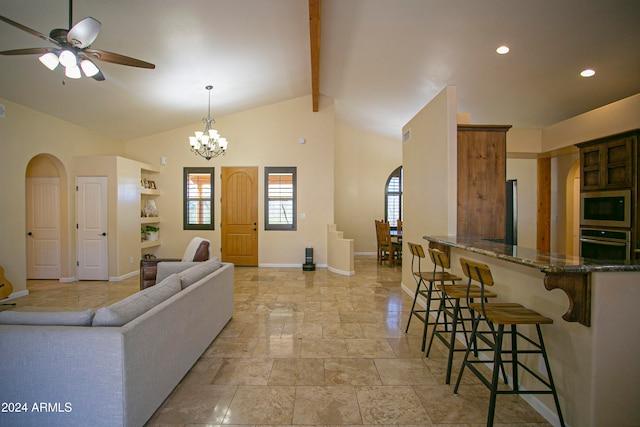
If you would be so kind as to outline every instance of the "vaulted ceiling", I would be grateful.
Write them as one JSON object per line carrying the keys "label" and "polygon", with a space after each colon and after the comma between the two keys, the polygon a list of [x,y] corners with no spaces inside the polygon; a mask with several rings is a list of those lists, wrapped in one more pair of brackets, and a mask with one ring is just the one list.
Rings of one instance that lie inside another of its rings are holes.
{"label": "vaulted ceiling", "polygon": [[[76,0],[73,5],[73,23],[89,15],[102,22],[102,29],[92,47],[137,58],[156,64],[156,69],[148,70],[98,62],[107,81],[65,79],[61,70],[50,71],[40,64],[36,56],[0,56],[0,97],[125,141],[200,122],[207,109],[206,85],[213,85],[211,111],[217,117],[317,92],[335,100],[337,118],[358,127],[400,139],[401,127],[449,83],[457,86],[459,112],[471,113],[472,122],[508,124],[529,128],[543,127],[640,92],[640,0],[546,0],[524,1],[502,0],[227,0]],[[68,28],[68,2],[64,0],[2,0],[0,14],[46,35],[52,28]],[[50,46],[47,42],[0,21],[0,50]],[[317,59],[313,62],[311,33],[319,34]],[[508,55],[497,55],[494,49],[505,43],[512,49]],[[593,68],[598,73],[589,79],[578,76],[582,69]],[[318,66],[312,74],[312,62]]]}

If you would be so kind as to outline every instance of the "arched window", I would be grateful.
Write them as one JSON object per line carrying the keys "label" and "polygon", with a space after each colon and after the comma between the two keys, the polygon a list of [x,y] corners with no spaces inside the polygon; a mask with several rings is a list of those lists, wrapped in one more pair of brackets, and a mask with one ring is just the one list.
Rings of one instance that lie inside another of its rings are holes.
{"label": "arched window", "polygon": [[403,218],[402,214],[403,200],[403,169],[401,165],[391,173],[386,183],[385,190],[385,221],[389,222],[390,226],[393,228],[397,226],[397,220],[402,220]]}

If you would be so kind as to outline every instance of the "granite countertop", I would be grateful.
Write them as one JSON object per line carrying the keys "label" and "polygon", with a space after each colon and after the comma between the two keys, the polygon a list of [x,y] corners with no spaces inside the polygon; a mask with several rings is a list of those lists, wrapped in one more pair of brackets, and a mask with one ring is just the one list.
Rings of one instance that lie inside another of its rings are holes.
{"label": "granite countertop", "polygon": [[547,273],[571,273],[635,271],[640,271],[640,263],[614,260],[597,260],[556,253],[540,251],[524,247],[509,245],[489,240],[451,236],[423,236],[426,240],[461,249],[491,257],[535,268]]}

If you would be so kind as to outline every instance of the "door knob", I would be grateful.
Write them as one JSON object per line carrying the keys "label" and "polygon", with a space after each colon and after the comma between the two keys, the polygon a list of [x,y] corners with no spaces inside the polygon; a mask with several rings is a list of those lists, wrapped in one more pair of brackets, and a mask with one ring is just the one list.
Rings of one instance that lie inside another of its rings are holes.
{"label": "door knob", "polygon": [[105,232],[104,232],[100,235],[105,236],[108,234]]}
{"label": "door knob", "polygon": [[33,232],[31,232],[26,233],[30,236],[34,235],[31,233]]}

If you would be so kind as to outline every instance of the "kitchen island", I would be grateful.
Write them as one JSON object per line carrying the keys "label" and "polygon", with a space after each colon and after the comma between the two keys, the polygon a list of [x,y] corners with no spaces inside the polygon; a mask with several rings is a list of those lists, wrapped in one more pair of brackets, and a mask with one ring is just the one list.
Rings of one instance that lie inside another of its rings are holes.
{"label": "kitchen island", "polygon": [[[637,306],[640,302],[640,264],[611,261],[602,262],[504,244],[490,240],[470,239],[453,236],[424,236],[430,245],[450,252],[452,271],[462,277],[459,259],[463,257],[489,265],[495,280],[494,290],[499,296],[498,300],[520,303],[554,320],[553,324],[542,327],[565,420],[570,426],[640,426],[640,311]],[[557,420],[552,399],[548,396],[530,396],[522,396],[552,423]],[[534,369],[544,373],[540,360],[531,359],[528,364]]]}

